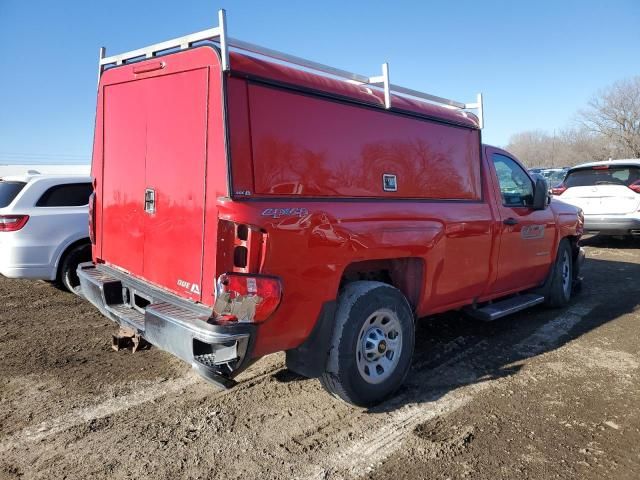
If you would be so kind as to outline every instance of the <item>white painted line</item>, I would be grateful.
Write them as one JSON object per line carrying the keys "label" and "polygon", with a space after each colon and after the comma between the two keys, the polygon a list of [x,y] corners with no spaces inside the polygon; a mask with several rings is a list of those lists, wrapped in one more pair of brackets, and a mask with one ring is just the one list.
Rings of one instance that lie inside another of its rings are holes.
{"label": "white painted line", "polygon": [[593,300],[587,300],[579,305],[572,306],[567,311],[540,327],[533,334],[514,346],[515,351],[524,356],[530,356],[538,354],[544,351],[557,342],[561,337],[565,335],[582,320],[582,318],[593,310],[599,303]]}

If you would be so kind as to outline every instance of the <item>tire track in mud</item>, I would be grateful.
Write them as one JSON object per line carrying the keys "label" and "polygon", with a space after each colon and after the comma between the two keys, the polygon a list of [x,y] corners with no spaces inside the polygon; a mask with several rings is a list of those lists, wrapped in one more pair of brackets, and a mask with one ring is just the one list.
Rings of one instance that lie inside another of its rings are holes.
{"label": "tire track in mud", "polygon": [[[419,360],[412,365],[413,374],[408,377],[404,388],[410,388],[421,381],[424,374],[420,374],[419,370],[427,370],[430,374],[438,369],[445,369],[486,348],[488,342],[485,338],[477,336],[460,336],[439,346],[436,351],[432,351],[428,359]],[[345,430],[340,422],[347,415],[351,415],[351,423],[358,423],[352,418],[365,419],[371,415],[359,409],[355,409],[346,413],[333,410],[326,414],[321,424],[314,424],[301,433],[292,438],[293,445],[287,447],[288,452],[295,455],[306,454],[318,449],[329,438],[333,437],[336,444],[343,440],[349,442],[349,436],[354,434],[353,431]],[[401,405],[404,396],[401,394],[385,403],[386,407],[391,408]]]}
{"label": "tire track in mud", "polygon": [[[411,381],[431,390],[425,397],[384,415],[374,421],[382,426],[371,429],[366,426],[359,426],[357,420],[351,423],[357,427],[346,435],[357,440],[342,443],[335,451],[322,452],[318,448],[312,455],[323,460],[313,463],[312,459],[298,477],[311,479],[342,478],[358,478],[372,471],[401,447],[405,438],[419,425],[435,418],[449,414],[463,407],[482,391],[497,385],[492,379],[483,380],[483,362],[473,368],[465,365],[464,360],[479,354],[490,344],[487,340],[480,340],[438,366],[420,373]],[[572,307],[539,327],[524,339],[511,347],[510,351],[525,358],[543,353],[553,347],[600,303],[588,300]],[[401,394],[386,406],[402,405],[408,394]],[[371,417],[365,414],[358,417],[365,423],[371,423]],[[451,379],[456,380],[452,386]],[[340,432],[342,438],[346,433]]]}
{"label": "tire track in mud", "polygon": [[[10,435],[0,442],[0,454],[28,443],[34,443],[92,421],[110,416],[179,392],[189,387],[206,381],[194,372],[190,370],[186,376],[160,382],[144,389],[110,399],[98,404],[73,410],[63,415],[36,425],[27,427],[16,433]],[[243,379],[243,383],[233,389],[233,391],[240,391],[251,387],[265,380],[283,367],[282,361],[275,366],[263,372],[253,374]],[[232,390],[213,390],[206,394],[212,398],[222,397]]]}
{"label": "tire track in mud", "polygon": [[[446,342],[436,343],[427,355],[420,355],[414,363],[407,385],[399,395],[385,404],[383,409],[374,409],[371,413],[351,408],[335,408],[335,401],[327,396],[316,395],[319,391],[314,383],[290,383],[298,397],[291,403],[323,413],[297,422],[298,429],[292,425],[286,428],[296,431],[274,438],[263,436],[255,437],[250,443],[257,442],[257,447],[267,447],[271,457],[270,464],[282,464],[278,468],[301,478],[348,478],[361,476],[372,470],[401,447],[405,439],[420,424],[435,418],[445,416],[465,406],[481,391],[496,384],[481,378],[488,348],[495,352],[495,342],[485,336],[470,332]],[[144,403],[171,396],[202,381],[196,374],[189,374],[93,406],[74,410],[58,418],[29,427],[7,437],[0,444],[0,455],[9,450],[18,451],[20,447],[101,418],[132,409]],[[280,381],[272,382],[275,373],[284,368],[282,358],[273,359],[257,372],[248,371],[241,375],[242,383],[230,391],[199,390],[191,388],[188,393],[191,402],[204,395],[208,402],[218,403],[227,394],[237,395],[249,389],[258,389],[248,399],[247,409],[261,398],[268,399],[272,394],[294,393]],[[521,342],[509,346],[509,350],[529,355],[544,351],[577,324],[593,308],[596,304],[571,307],[562,314],[543,324]],[[197,415],[193,411],[186,416]],[[235,435],[245,435],[239,431]]]}

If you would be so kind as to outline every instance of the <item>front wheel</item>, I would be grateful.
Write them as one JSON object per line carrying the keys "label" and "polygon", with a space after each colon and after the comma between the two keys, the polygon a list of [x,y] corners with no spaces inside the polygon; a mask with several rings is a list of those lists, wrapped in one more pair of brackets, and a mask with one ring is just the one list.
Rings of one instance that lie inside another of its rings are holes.
{"label": "front wheel", "polygon": [[570,301],[572,292],[574,275],[573,274],[573,256],[569,242],[564,238],[559,244],[557,256],[551,274],[552,276],[548,293],[546,297],[546,303],[549,307],[558,308],[566,306]]}
{"label": "front wheel", "polygon": [[329,392],[347,402],[359,406],[369,406],[377,404],[395,392],[402,384],[410,368],[415,340],[413,313],[408,302],[402,293],[392,286],[380,282],[361,281],[347,284],[339,298],[332,341],[325,373],[321,377],[321,383]]}

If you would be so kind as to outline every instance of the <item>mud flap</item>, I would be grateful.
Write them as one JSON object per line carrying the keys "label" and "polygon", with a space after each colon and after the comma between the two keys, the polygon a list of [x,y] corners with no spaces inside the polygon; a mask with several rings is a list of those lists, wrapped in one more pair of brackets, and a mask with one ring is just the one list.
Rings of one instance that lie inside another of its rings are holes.
{"label": "mud flap", "polygon": [[325,370],[334,326],[335,313],[337,308],[337,301],[330,301],[323,304],[320,314],[312,331],[308,337],[301,345],[294,349],[286,351],[286,365],[288,369],[300,375],[310,378],[316,378],[322,375]]}

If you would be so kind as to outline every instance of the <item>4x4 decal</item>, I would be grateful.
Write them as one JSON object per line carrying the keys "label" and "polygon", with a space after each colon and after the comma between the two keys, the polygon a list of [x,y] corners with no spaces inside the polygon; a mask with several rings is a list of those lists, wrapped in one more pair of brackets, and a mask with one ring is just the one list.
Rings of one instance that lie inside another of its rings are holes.
{"label": "4x4 decal", "polygon": [[262,211],[261,215],[264,216],[271,217],[276,219],[282,217],[292,216],[297,217],[303,217],[309,214],[308,208],[267,208]]}

